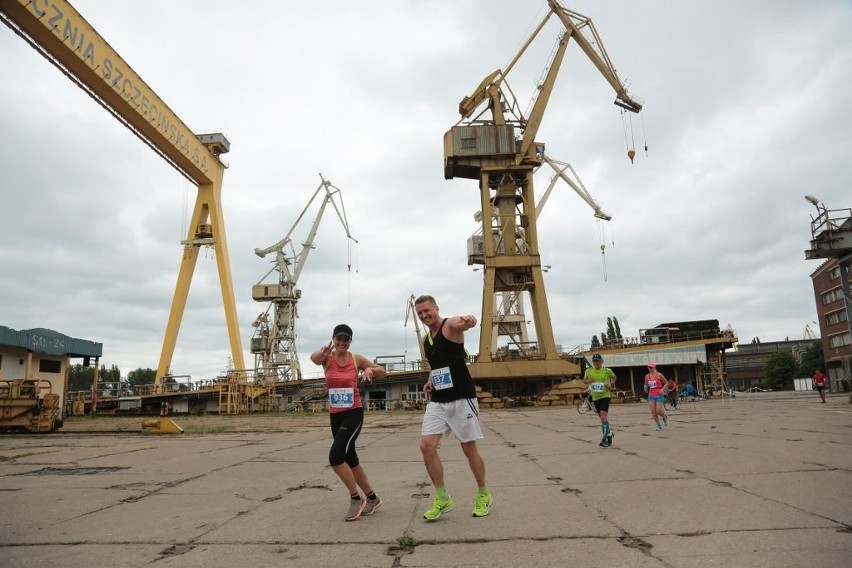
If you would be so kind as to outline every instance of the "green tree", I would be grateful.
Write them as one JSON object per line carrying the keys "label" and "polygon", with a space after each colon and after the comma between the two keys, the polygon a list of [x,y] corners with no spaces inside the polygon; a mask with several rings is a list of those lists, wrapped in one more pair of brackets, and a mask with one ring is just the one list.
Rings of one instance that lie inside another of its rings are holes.
{"label": "green tree", "polygon": [[108,369],[104,364],[100,367],[98,379],[99,385],[99,390],[113,390],[112,394],[116,396],[120,396],[120,392],[122,385],[121,373],[118,367],[114,364]]}
{"label": "green tree", "polygon": [[605,346],[610,339],[606,331],[602,332],[601,332],[600,336],[601,344]]}
{"label": "green tree", "polygon": [[133,386],[153,384],[156,377],[156,371],[149,368],[137,368],[137,369],[130,371],[127,376],[127,381],[129,386]]}
{"label": "green tree", "polygon": [[825,363],[821,340],[814,340],[802,355],[802,360],[800,366],[799,377],[812,377],[817,369],[825,371]]}
{"label": "green tree", "polygon": [[591,340],[591,348],[601,347],[601,343],[597,335],[593,335],[592,339]]}
{"label": "green tree", "polygon": [[87,391],[91,390],[94,374],[94,368],[84,366],[81,364],[76,364],[69,367],[69,391]]}
{"label": "green tree", "polygon": [[620,328],[618,324],[617,318],[613,317],[607,317],[607,336],[610,341],[618,340],[622,339]]}
{"label": "green tree", "polygon": [[798,375],[799,367],[797,360],[790,351],[775,351],[768,359],[764,367],[764,375],[767,385],[774,390],[791,390],[794,388],[793,379]]}

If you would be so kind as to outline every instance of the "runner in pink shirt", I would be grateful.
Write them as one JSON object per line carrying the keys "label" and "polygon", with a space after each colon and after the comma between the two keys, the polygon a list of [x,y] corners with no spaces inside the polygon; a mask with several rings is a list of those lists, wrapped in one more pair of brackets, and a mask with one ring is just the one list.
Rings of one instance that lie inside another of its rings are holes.
{"label": "runner in pink shirt", "polygon": [[661,416],[664,425],[668,426],[668,418],[664,410],[665,393],[667,380],[662,374],[657,371],[655,362],[652,361],[647,364],[649,372],[645,378],[644,389],[648,396],[649,407],[653,418],[656,424],[655,431],[663,430],[660,421]]}

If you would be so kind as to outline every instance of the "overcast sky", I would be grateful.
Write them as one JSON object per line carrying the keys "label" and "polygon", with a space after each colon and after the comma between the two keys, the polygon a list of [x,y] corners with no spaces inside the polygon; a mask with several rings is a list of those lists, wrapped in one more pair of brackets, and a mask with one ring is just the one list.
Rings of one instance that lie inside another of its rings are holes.
{"label": "overcast sky", "polygon": [[[601,226],[588,206],[566,185],[559,183],[539,218],[539,242],[555,339],[566,348],[589,343],[615,315],[626,338],[665,321],[717,319],[745,342],[799,339],[817,315],[810,276],[820,262],[804,260],[814,208],[802,198],[812,193],[830,208],[852,208],[852,115],[848,88],[852,81],[852,4],[848,0],[715,2],[584,0],[565,4],[592,19],[619,73],[647,106],[632,122],[635,164],[626,157],[625,131],[611,88],[576,45],[570,45],[538,135],[552,157],[571,163],[590,192],[614,220]],[[406,354],[410,361],[419,357],[412,324],[403,327],[407,297],[425,293],[436,295],[443,315],[482,312],[482,276],[466,263],[466,240],[475,230],[479,196],[475,180],[443,180],[442,134],[458,121],[457,104],[490,72],[506,65],[542,14],[547,2],[514,0],[276,2],[75,0],[74,6],[195,133],[223,132],[231,142],[223,188],[224,213],[245,361],[253,368],[249,345],[254,318],[267,307],[251,299],[251,288],[271,266],[252,252],[284,237],[325,174],[341,190],[352,234],[360,242],[350,248],[334,212],[327,212],[300,281],[298,346],[305,375],[316,371],[307,356],[328,339],[335,324],[346,321],[355,329],[352,350],[370,357]],[[104,344],[104,365],[157,368],[195,188],[4,25],[0,30],[0,133],[0,324],[19,329],[42,327]],[[230,354],[213,252],[202,250],[172,364],[173,373],[208,379],[225,369]],[[556,39],[557,27],[552,22],[507,79],[524,110]],[[543,169],[535,175],[538,196],[546,189],[551,174]],[[312,214],[295,231],[297,241],[307,233]],[[468,348],[477,351],[478,333],[467,333]],[[606,279],[600,247],[604,235]]]}

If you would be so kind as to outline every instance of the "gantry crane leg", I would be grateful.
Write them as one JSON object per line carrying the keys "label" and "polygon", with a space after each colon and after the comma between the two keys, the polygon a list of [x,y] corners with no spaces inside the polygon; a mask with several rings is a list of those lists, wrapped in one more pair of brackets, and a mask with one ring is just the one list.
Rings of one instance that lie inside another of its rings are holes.
{"label": "gantry crane leg", "polygon": [[[220,169],[218,178],[212,184],[199,184],[196,201],[191,218],[187,238],[185,244],[156,376],[157,392],[162,390],[162,378],[168,374],[185,308],[192,279],[201,246],[213,244],[214,247],[232,358],[235,370],[245,369],[239,331],[224,221],[221,204],[221,191],[224,169]],[[206,227],[210,234],[200,232],[199,227]]]}

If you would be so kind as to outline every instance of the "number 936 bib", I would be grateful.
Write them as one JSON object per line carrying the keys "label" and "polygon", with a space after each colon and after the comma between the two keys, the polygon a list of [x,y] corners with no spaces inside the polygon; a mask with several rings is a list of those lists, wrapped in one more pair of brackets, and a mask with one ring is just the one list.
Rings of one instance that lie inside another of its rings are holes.
{"label": "number 936 bib", "polygon": [[329,396],[329,403],[332,408],[351,408],[354,404],[354,388],[333,388],[328,390]]}
{"label": "number 936 bib", "polygon": [[452,378],[449,367],[443,367],[441,368],[430,370],[430,380],[434,389],[439,390],[450,388],[453,386]]}

